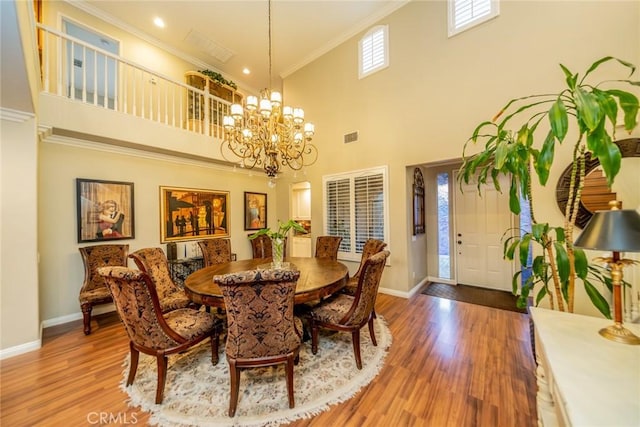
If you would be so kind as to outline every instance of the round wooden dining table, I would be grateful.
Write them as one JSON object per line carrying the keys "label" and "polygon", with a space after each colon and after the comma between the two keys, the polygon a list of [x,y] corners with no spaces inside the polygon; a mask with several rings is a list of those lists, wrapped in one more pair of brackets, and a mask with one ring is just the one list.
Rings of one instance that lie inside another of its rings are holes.
{"label": "round wooden dining table", "polygon": [[[348,278],[348,268],[340,262],[324,258],[318,258],[312,257],[308,258],[290,257],[283,260],[293,265],[301,272],[297,283],[295,295],[295,303],[300,304],[320,299],[338,291],[346,285]],[[203,268],[192,273],[185,279],[184,286],[186,294],[194,302],[208,306],[224,308],[224,302],[221,289],[213,281],[213,276],[263,268],[268,268],[271,258],[257,258],[252,259],[228,262]]]}

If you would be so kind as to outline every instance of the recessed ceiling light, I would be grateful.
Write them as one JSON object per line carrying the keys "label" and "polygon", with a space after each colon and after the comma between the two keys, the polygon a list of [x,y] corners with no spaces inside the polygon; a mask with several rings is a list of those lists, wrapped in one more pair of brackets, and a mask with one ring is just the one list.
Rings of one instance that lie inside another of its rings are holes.
{"label": "recessed ceiling light", "polygon": [[252,72],[247,68],[245,68],[247,67],[243,68],[242,72],[244,73],[242,74],[248,75]]}
{"label": "recessed ceiling light", "polygon": [[154,24],[158,27],[163,28],[165,27],[165,23],[164,22],[160,17],[156,17],[155,19],[154,17]]}

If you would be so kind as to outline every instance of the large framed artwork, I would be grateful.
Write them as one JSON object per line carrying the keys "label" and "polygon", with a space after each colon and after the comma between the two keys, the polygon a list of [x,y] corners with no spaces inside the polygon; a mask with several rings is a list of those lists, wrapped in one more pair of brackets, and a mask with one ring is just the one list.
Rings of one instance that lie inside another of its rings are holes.
{"label": "large framed artwork", "polygon": [[131,239],[135,238],[134,223],[134,184],[130,182],[111,181],[77,178],[76,182],[77,228],[77,237],[78,243],[126,239]]}
{"label": "large framed artwork", "polygon": [[267,194],[261,193],[245,192],[244,195],[245,230],[257,230],[266,228],[267,218]]}
{"label": "large framed artwork", "polygon": [[202,189],[183,188],[160,186],[161,243],[207,238],[230,237],[230,213],[229,192]]}

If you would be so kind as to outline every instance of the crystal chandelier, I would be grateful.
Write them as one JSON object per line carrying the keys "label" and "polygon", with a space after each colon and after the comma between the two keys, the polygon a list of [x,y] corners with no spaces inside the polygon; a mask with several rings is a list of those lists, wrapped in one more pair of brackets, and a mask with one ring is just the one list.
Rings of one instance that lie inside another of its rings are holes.
{"label": "crystal chandelier", "polygon": [[[244,108],[239,104],[231,104],[230,115],[223,116],[223,132],[222,154],[226,158],[225,151],[229,151],[237,157],[241,166],[246,168],[263,167],[273,186],[280,167],[288,167],[295,171],[315,163],[318,154],[317,149],[311,142],[315,130],[313,124],[304,120],[304,112],[302,108],[283,106],[281,93],[268,88],[261,91],[259,98],[255,96],[247,96]],[[268,1],[269,44],[269,85],[271,85],[272,60],[271,55],[272,44],[271,39],[271,0]]]}

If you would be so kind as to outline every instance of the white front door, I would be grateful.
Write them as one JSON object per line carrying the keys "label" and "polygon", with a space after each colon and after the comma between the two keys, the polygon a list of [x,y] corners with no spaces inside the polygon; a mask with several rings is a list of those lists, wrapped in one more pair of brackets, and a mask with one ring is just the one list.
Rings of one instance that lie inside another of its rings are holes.
{"label": "white front door", "polygon": [[513,263],[503,259],[503,249],[502,238],[505,232],[513,226],[512,216],[509,210],[509,183],[506,178],[502,178],[500,183],[503,193],[498,192],[491,186],[482,187],[482,195],[478,194],[476,184],[462,185],[462,193],[458,185],[455,194],[455,236],[457,283],[501,290],[511,291],[511,281],[513,274]]}

